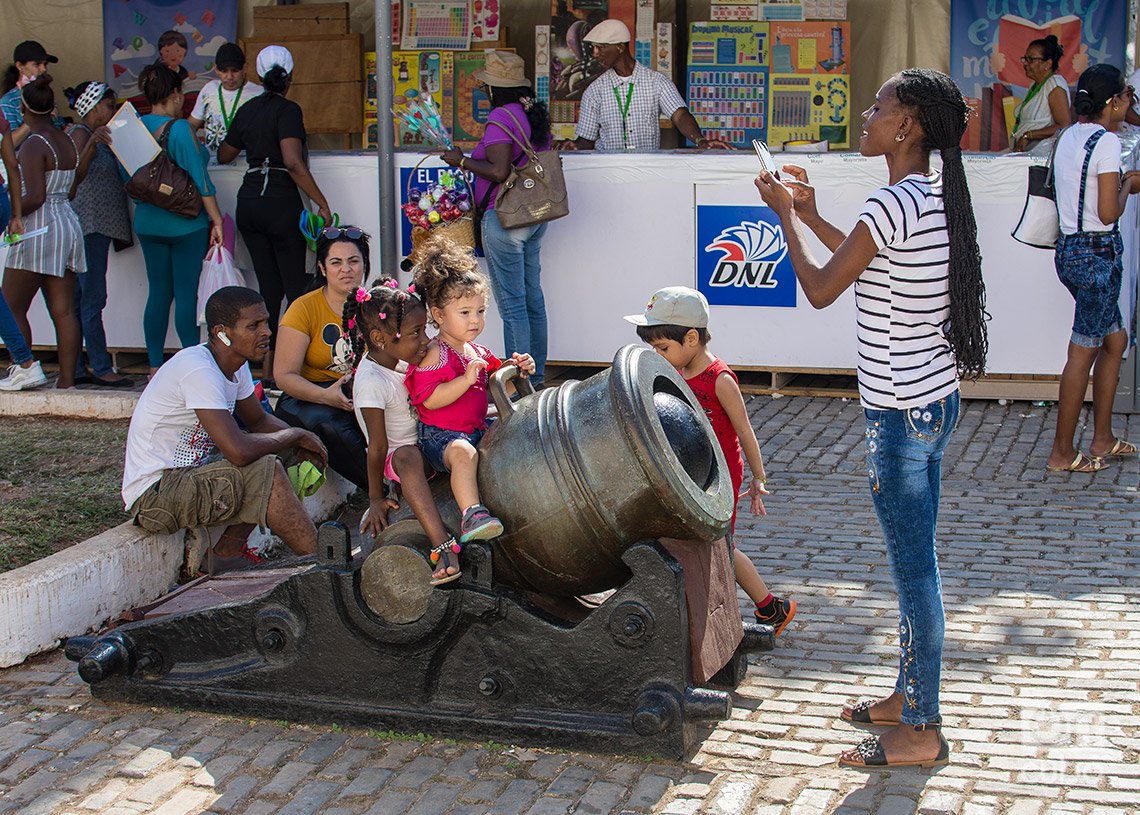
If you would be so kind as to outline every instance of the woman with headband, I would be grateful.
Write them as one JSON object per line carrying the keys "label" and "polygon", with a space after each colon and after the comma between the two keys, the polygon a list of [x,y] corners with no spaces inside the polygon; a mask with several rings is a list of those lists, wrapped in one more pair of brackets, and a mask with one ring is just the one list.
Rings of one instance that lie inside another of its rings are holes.
{"label": "woman with headband", "polygon": [[115,372],[108,352],[102,314],[107,302],[107,279],[108,255],[112,242],[123,247],[131,245],[132,232],[126,194],[115,157],[100,134],[115,113],[116,93],[102,82],[90,81],[64,91],[71,107],[81,120],[69,128],[68,133],[81,154],[75,195],[71,203],[82,225],[87,273],[76,280],[75,310],[81,331],[81,341],[86,343],[86,366],[81,351],[78,355],[75,374],[77,384],[89,382],[105,387],[129,387],[132,380]]}

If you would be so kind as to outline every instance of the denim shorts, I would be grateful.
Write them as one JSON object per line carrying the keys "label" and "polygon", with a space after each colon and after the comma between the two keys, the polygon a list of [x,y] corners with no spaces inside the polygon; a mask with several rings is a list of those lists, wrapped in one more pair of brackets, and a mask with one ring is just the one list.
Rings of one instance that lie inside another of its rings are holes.
{"label": "denim shorts", "polygon": [[1075,309],[1071,340],[1074,345],[1096,349],[1101,346],[1105,337],[1123,329],[1123,322],[1119,308],[1123,271],[1123,245],[1119,231],[1107,232],[1085,232],[1060,235],[1056,246],[1055,265],[1058,276],[1075,300]]}
{"label": "denim shorts", "polygon": [[468,433],[445,429],[421,423],[419,427],[419,446],[425,458],[431,467],[438,473],[449,472],[444,460],[444,454],[447,447],[454,441],[465,440],[476,448],[487,430],[479,430]]}

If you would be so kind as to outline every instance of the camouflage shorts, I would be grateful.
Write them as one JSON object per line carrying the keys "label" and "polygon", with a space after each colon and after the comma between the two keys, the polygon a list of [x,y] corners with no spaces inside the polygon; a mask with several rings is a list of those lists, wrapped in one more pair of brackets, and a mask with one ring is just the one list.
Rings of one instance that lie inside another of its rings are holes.
{"label": "camouflage shorts", "polygon": [[136,523],[151,533],[172,534],[178,530],[223,524],[248,523],[266,527],[265,517],[278,459],[273,455],[268,455],[242,468],[224,460],[193,467],[164,470],[160,480],[143,493],[131,508]]}

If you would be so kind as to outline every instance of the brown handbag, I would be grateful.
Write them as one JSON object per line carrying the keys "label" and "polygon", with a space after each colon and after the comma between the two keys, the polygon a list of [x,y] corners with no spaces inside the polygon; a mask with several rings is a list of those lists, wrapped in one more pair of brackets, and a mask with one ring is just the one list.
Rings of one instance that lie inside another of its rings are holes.
{"label": "brown handbag", "polygon": [[168,151],[168,139],[173,120],[166,123],[158,133],[157,141],[161,151],[157,156],[134,173],[126,186],[126,191],[132,198],[159,207],[177,215],[189,218],[197,217],[202,209],[201,194],[187,171],[174,162]]}
{"label": "brown handbag", "polygon": [[[522,141],[506,127],[502,128],[524,152],[528,159],[526,165],[519,167],[513,166],[507,179],[499,186],[495,202],[495,211],[504,230],[529,226],[557,219],[569,214],[568,198],[560,155],[554,150],[537,152],[529,139]],[[506,110],[518,127],[521,134],[523,127],[511,110]]]}

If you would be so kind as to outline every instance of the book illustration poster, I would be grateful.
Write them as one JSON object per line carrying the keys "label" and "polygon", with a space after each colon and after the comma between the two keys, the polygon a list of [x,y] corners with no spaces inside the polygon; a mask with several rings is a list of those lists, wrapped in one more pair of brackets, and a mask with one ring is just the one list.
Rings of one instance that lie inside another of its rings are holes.
{"label": "book illustration poster", "polygon": [[1049,2],[1017,5],[1024,15],[1002,14],[1004,4],[995,4],[989,0],[951,0],[950,74],[978,115],[972,118],[962,143],[963,149],[989,151],[1008,149],[1010,125],[1031,84],[1020,62],[1030,41],[1055,34],[1065,50],[1057,72],[1070,86],[1074,86],[1080,74],[1090,65],[1105,63],[1124,69],[1128,39],[1128,0],[1105,0],[1085,4]]}
{"label": "book illustration poster", "polygon": [[[453,54],[453,66],[454,84],[452,118],[452,139],[458,144],[474,144],[482,137],[491,107],[488,95],[481,90],[476,89],[477,81],[474,74],[485,67],[486,51],[457,52]],[[502,51],[513,51],[513,49],[495,49]]]}
{"label": "book illustration poster", "polygon": [[602,71],[602,67],[594,58],[592,48],[583,40],[591,28],[607,18],[621,19],[633,34],[636,29],[636,0],[552,0],[549,83],[550,87],[549,105],[552,122],[570,123],[578,121],[578,106],[586,88]]}
{"label": "book illustration poster", "polygon": [[771,24],[770,47],[770,66],[773,73],[850,74],[851,35],[849,21],[818,22],[777,22]]}
{"label": "book illustration poster", "polygon": [[748,147],[753,139],[767,139],[768,69],[768,48],[769,24],[752,22],[699,22],[690,24],[688,82],[688,106],[707,137],[720,139],[739,147]]}
{"label": "book illustration poster", "polygon": [[[398,109],[400,105],[423,94],[430,95],[445,119],[444,125],[450,128],[452,123],[446,120],[451,106],[453,59],[452,51],[394,51],[392,57],[391,74],[394,85],[394,106]],[[428,144],[423,138],[396,121],[397,147],[416,147]]]}
{"label": "book illustration poster", "polygon": [[[236,40],[237,22],[237,4],[220,0],[103,0],[104,73],[106,82],[121,99],[139,96],[138,74],[144,67],[162,59],[157,42],[164,32],[175,31],[185,36],[187,48],[180,60],[180,65],[188,74],[184,79],[184,88],[191,106],[197,91],[214,77],[214,57],[219,47],[226,42]],[[172,54],[166,54],[177,61],[179,48]]]}

